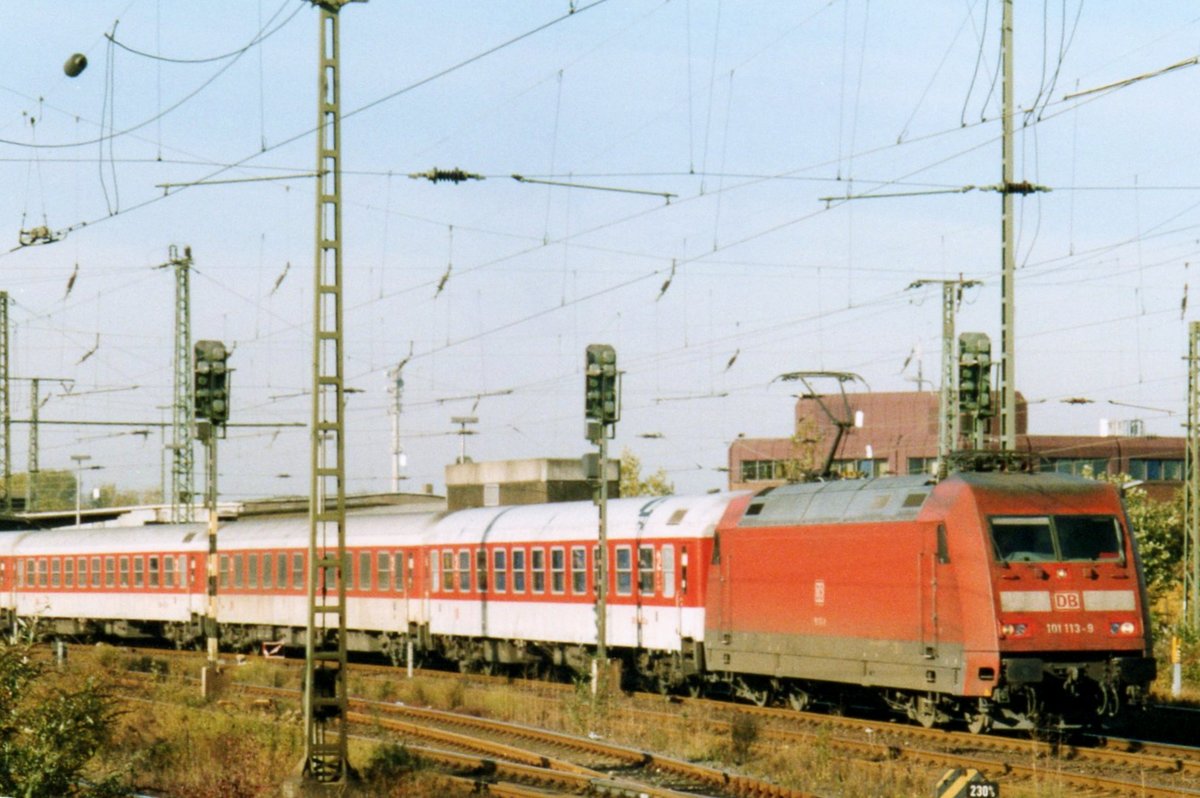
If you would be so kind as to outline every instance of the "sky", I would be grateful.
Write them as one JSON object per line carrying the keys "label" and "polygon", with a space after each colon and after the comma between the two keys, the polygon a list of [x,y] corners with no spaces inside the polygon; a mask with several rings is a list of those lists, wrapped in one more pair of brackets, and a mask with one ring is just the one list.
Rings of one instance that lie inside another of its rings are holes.
{"label": "sky", "polygon": [[[462,445],[473,460],[579,456],[585,452],[582,386],[586,345],[611,343],[623,374],[622,414],[610,451],[629,449],[686,493],[726,487],[727,447],[737,437],[789,436],[796,387],[773,378],[800,369],[854,372],[872,392],[936,388],[941,350],[941,288],[908,288],[916,279],[981,281],[964,293],[957,329],[986,332],[1000,348],[1000,194],[986,189],[1000,182],[999,0],[911,3],[852,0],[525,0],[509,3],[368,1],[340,12],[348,491],[388,491],[393,480],[390,370],[403,361],[400,427],[405,455],[403,490],[438,490]],[[71,455],[89,455],[86,481],[143,490],[162,484],[173,387],[175,277],[161,265],[191,247],[191,335],[232,347],[231,423],[280,426],[231,427],[220,447],[220,496],[232,500],[308,491],[318,11],[303,0],[215,0],[201,4],[143,0],[35,0],[0,10],[0,186],[0,289],[9,292],[13,472],[27,468],[31,378],[40,377],[41,421],[39,431],[40,468],[72,468]],[[1191,5],[1015,1],[1015,177],[1047,189],[1016,200],[1015,384],[1030,403],[1031,433],[1097,434],[1101,420],[1143,420],[1151,435],[1180,435],[1186,415],[1188,323],[1200,317],[1185,300],[1200,248],[1200,177],[1195,142],[1200,66],[1184,62],[1200,54],[1200,17]],[[431,168],[460,168],[486,178],[457,184],[408,178]],[[71,53],[87,55],[88,69],[71,79],[62,68]],[[58,240],[20,246],[41,225]],[[478,417],[464,441],[451,418]]]}

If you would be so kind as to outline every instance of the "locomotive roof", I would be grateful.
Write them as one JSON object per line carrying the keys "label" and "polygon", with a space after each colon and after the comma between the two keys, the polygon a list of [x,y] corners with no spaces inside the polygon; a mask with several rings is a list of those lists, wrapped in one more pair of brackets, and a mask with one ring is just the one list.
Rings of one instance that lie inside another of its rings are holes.
{"label": "locomotive roof", "polygon": [[751,527],[842,522],[852,520],[884,520],[891,521],[915,519],[935,484],[926,476],[890,476],[871,479],[789,484],[766,490],[752,499],[738,526]]}

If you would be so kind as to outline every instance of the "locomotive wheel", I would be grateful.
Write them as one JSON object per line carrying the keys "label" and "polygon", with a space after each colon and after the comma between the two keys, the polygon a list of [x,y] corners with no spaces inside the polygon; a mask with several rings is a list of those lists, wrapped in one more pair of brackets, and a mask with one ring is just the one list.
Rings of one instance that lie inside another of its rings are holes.
{"label": "locomotive wheel", "polygon": [[806,711],[812,704],[812,700],[810,695],[803,690],[795,689],[790,692],[787,697],[787,702],[790,708],[796,711]]}
{"label": "locomotive wheel", "polygon": [[924,696],[918,696],[914,704],[910,706],[911,717],[925,728],[932,728],[936,723],[938,719],[937,701]]}
{"label": "locomotive wheel", "polygon": [[967,718],[967,730],[973,734],[982,734],[990,731],[993,721],[990,715],[981,712],[979,713],[968,713]]}

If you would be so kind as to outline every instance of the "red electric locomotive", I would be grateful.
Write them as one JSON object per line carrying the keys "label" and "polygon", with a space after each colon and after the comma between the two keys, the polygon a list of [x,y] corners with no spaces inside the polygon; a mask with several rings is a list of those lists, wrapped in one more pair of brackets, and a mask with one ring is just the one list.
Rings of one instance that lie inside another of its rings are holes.
{"label": "red electric locomotive", "polygon": [[708,681],[727,683],[735,693],[761,703],[780,699],[800,709],[815,701],[842,702],[869,694],[926,726],[962,719],[972,730],[1027,728],[1052,722],[1081,724],[1114,717],[1141,700],[1155,673],[1143,580],[1135,544],[1117,490],[1107,483],[1053,474],[960,473],[935,484],[918,477],[790,485],[733,501],[717,531],[709,582],[705,648]]}

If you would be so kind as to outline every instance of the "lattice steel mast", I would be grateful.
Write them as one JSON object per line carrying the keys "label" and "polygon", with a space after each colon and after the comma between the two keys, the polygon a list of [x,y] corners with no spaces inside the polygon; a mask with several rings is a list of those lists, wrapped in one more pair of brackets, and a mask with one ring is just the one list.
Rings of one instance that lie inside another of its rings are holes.
{"label": "lattice steel mast", "polygon": [[349,774],[347,739],[346,633],[344,380],[341,209],[339,10],[351,0],[311,0],[320,10],[317,166],[311,439],[310,530],[308,553],[308,603],[305,686],[305,778],[325,784],[344,781]]}
{"label": "lattice steel mast", "polygon": [[1187,442],[1186,448],[1184,533],[1183,540],[1183,594],[1182,621],[1194,629],[1200,629],[1200,322],[1192,321],[1189,325]]}
{"label": "lattice steel mast", "polygon": [[171,244],[169,265],[174,267],[176,285],[175,290],[175,343],[172,442],[172,462],[171,517],[173,523],[191,522],[195,521],[194,494],[194,457],[192,441],[192,415],[194,406],[192,352],[190,325],[190,273],[192,262],[190,247],[185,247],[183,257],[179,257],[175,246]]}
{"label": "lattice steel mast", "polygon": [[2,429],[3,439],[0,465],[3,469],[4,508],[11,513],[12,509],[11,440],[11,431],[9,353],[9,294],[5,291],[0,291],[0,425]]}

